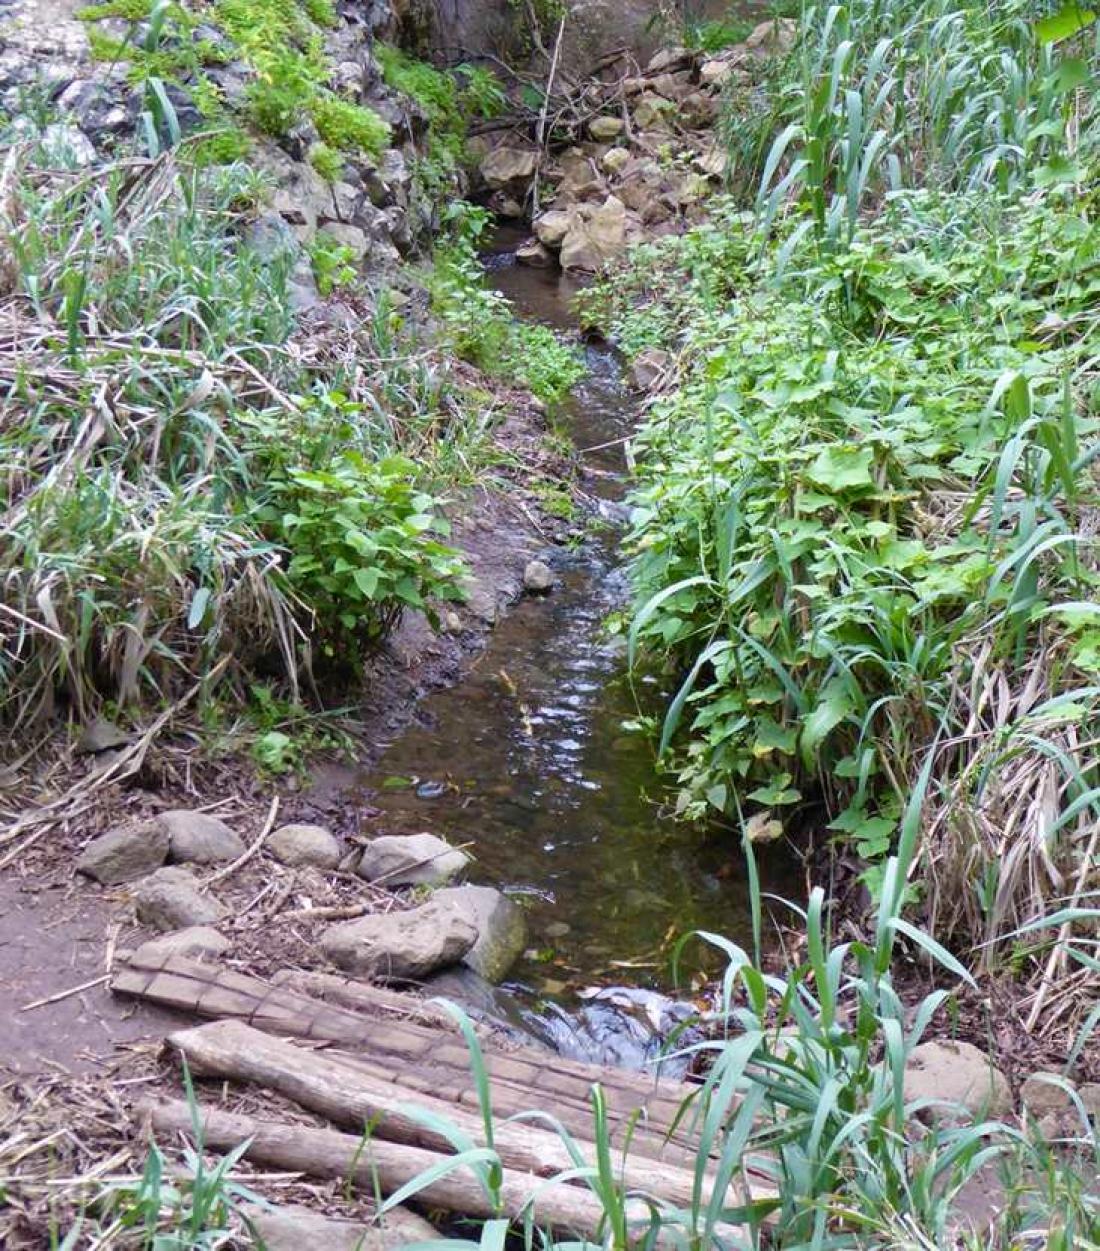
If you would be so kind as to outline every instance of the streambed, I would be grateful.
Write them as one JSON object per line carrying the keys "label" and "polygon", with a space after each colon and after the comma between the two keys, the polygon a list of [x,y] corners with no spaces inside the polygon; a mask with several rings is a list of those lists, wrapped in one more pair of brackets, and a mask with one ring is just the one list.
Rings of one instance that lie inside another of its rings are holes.
{"label": "streambed", "polygon": [[[476,666],[458,685],[430,696],[419,723],[399,736],[364,782],[371,789],[377,829],[397,833],[429,829],[469,849],[477,860],[471,877],[525,900],[532,934],[527,954],[513,972],[512,990],[535,998],[555,1037],[578,1003],[591,1002],[594,985],[672,990],[671,957],[678,937],[699,927],[747,944],[752,936],[747,883],[737,838],[731,831],[686,826],[661,811],[651,741],[623,727],[638,712],[627,674],[622,641],[608,636],[602,623],[629,598],[619,548],[624,519],[627,468],[623,444],[635,421],[635,407],[616,355],[605,343],[585,344],[588,372],[558,415],[558,422],[583,455],[581,484],[602,520],[574,550],[551,548],[541,555],[554,570],[557,585],[548,597],[525,597],[496,629]],[[575,325],[568,305],[575,288],[560,273],[517,266],[509,251],[486,258],[491,282],[512,301],[518,315],[568,330]],[[794,888],[792,865],[774,853],[761,866],[767,889],[789,894]],[[660,692],[642,686],[642,700],[657,708]]]}

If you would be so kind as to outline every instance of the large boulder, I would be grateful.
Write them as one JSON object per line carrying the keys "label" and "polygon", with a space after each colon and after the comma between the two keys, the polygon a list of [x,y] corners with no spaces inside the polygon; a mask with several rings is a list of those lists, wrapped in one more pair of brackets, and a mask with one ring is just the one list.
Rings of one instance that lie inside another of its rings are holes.
{"label": "large boulder", "polygon": [[626,242],[626,207],[617,196],[609,196],[602,205],[585,219],[578,219],[563,241],[560,259],[563,270],[594,272],[623,252]]}
{"label": "large boulder", "polygon": [[906,1063],[904,1079],[904,1096],[907,1103],[928,1100],[936,1102],[920,1111],[922,1115],[949,1123],[969,1119],[998,1118],[1011,1114],[1013,1107],[1011,1089],[1005,1076],[981,1049],[967,1042],[950,1040],[936,1040],[920,1044],[912,1051]]}
{"label": "large boulder", "polygon": [[159,819],[168,831],[170,843],[170,859],[176,863],[189,862],[208,864],[233,861],[245,853],[246,845],[237,833],[223,821],[206,813],[188,810],[171,810],[160,814]]}
{"label": "large boulder", "polygon": [[137,883],[134,889],[136,913],[139,921],[161,931],[171,931],[196,926],[215,925],[225,914],[225,909],[215,900],[202,892],[198,882],[190,871],[177,865],[160,869]]}
{"label": "large boulder", "polygon": [[549,210],[534,220],[533,227],[536,235],[541,243],[549,248],[559,248],[575,221],[575,214],[568,210]]}
{"label": "large boulder", "polygon": [[463,958],[463,963],[491,983],[502,980],[527,945],[527,919],[519,905],[494,888],[474,884],[438,890],[432,900],[450,906],[463,918],[475,926],[478,932],[477,940]]}
{"label": "large boulder", "polygon": [[312,824],[296,823],[282,826],[270,835],[266,844],[267,850],[282,864],[293,867],[308,866],[324,869],[336,868],[341,858],[340,844],[332,834],[322,827]]}
{"label": "large boulder", "polygon": [[114,828],[93,840],[83,851],[76,862],[76,871],[106,885],[115,885],[145,877],[164,864],[169,852],[169,832],[161,821],[154,819],[128,823]]}
{"label": "large boulder", "polygon": [[321,939],[322,951],[336,966],[353,975],[383,980],[418,980],[462,960],[478,940],[479,932],[476,926],[450,905],[432,898],[428,903],[409,910],[369,916],[330,928]]}
{"label": "large boulder", "polygon": [[392,888],[415,885],[445,885],[461,873],[469,861],[468,856],[437,836],[429,833],[411,835],[385,835],[371,840],[363,849],[357,873],[369,881]]}
{"label": "large boulder", "polygon": [[482,160],[479,167],[482,178],[490,189],[497,190],[506,188],[529,181],[535,174],[539,162],[538,153],[533,149],[502,145],[491,150]]}

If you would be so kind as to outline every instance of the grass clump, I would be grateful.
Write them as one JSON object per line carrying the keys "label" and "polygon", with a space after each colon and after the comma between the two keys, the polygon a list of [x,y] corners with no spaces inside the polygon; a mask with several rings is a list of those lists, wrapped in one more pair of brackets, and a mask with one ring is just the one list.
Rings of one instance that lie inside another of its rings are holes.
{"label": "grass clump", "polygon": [[309,113],[323,141],[332,148],[342,151],[363,153],[375,158],[379,157],[389,144],[391,136],[389,125],[372,109],[344,100],[331,93],[323,91],[314,95],[308,105]]}
{"label": "grass clump", "polygon": [[466,440],[461,404],[423,358],[404,359],[385,314],[358,333],[306,351],[292,345],[291,247],[248,246],[249,216],[266,189],[245,166],[199,171],[166,156],[102,169],[94,185],[46,178],[31,165],[12,189],[0,227],[13,261],[0,301],[26,331],[2,387],[5,411],[18,416],[0,430],[0,476],[5,504],[0,521],[0,572],[6,608],[0,636],[0,715],[7,724],[28,724],[59,709],[83,720],[108,701],[123,710],[147,700],[164,701],[215,673],[240,683],[261,672],[296,698],[300,674],[319,658],[350,672],[404,608],[455,597],[459,564],[443,543],[437,492],[446,484],[433,450],[444,436],[451,456]]}

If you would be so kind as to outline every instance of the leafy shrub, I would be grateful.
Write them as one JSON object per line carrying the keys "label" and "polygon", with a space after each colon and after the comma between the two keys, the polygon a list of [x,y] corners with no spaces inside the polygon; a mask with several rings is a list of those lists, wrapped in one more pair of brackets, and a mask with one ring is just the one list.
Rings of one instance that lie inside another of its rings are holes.
{"label": "leafy shrub", "polygon": [[357,276],[354,250],[348,246],[342,244],[323,230],[317,233],[308,246],[314,277],[321,295],[327,297],[335,290],[350,286]]}
{"label": "leafy shrub", "polygon": [[324,180],[330,183],[335,183],[341,178],[345,162],[343,157],[334,149],[323,143],[317,143],[310,148],[309,159],[312,166]]}
{"label": "leafy shrub", "polygon": [[431,496],[415,488],[416,470],[410,461],[394,457],[373,463],[350,451],[328,469],[292,469],[275,486],[275,504],[265,514],[291,555],[286,574],[293,589],[314,607],[328,654],[346,659],[352,646],[377,640],[388,631],[406,607],[433,612],[432,601],[462,598],[457,582],[463,567],[455,552],[435,537],[447,531]]}

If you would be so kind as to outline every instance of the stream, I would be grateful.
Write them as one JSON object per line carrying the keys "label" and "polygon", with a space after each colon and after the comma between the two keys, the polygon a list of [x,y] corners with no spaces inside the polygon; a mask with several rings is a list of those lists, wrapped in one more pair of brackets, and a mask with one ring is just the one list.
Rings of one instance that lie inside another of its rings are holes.
{"label": "stream", "polygon": [[[476,861],[470,880],[497,886],[527,906],[530,946],[501,992],[481,988],[479,1008],[511,1020],[569,1056],[634,1066],[644,1063],[686,1007],[665,997],[673,988],[671,958],[677,939],[695,928],[713,930],[745,945],[752,941],[747,881],[738,838],[727,829],[693,827],[663,814],[651,740],[622,726],[638,712],[627,677],[623,642],[608,636],[602,622],[629,599],[628,581],[619,565],[627,469],[622,443],[637,415],[617,357],[605,343],[584,344],[588,372],[558,413],[556,422],[582,452],[582,484],[605,518],[574,551],[554,547],[542,554],[558,580],[549,597],[525,597],[495,630],[482,657],[459,685],[428,697],[421,720],[393,743],[367,781],[388,832],[432,831],[468,847]],[[509,298],[519,316],[575,332],[569,301],[577,288],[560,273],[518,266],[509,250],[485,257],[490,283]],[[782,893],[794,883],[781,852],[760,865],[765,887]],[[452,975],[437,988],[469,1004],[479,993]],[[685,968],[699,970],[705,951],[694,943]]]}

